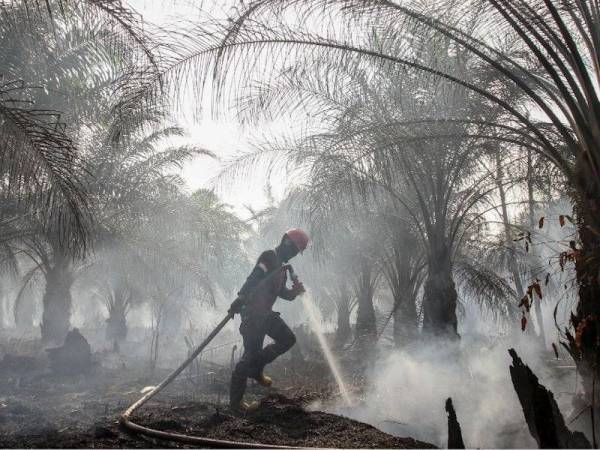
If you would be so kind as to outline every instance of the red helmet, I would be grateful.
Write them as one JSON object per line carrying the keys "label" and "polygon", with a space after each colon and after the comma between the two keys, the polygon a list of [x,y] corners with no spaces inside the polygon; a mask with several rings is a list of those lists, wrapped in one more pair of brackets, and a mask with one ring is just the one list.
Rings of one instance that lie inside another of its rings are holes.
{"label": "red helmet", "polygon": [[285,233],[294,244],[298,248],[299,252],[303,252],[307,247],[309,242],[309,238],[307,234],[302,230],[297,228],[294,228],[289,230]]}

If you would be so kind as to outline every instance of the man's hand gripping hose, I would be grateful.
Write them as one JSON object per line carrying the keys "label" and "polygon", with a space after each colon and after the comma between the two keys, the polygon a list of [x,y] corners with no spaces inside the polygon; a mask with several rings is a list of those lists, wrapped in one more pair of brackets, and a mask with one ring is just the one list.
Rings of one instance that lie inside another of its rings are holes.
{"label": "man's hand gripping hose", "polygon": [[293,269],[291,265],[287,264],[288,265],[284,266],[289,273],[292,280],[292,289],[294,293],[296,296],[300,295],[305,292],[305,289],[303,284],[299,279],[297,275]]}

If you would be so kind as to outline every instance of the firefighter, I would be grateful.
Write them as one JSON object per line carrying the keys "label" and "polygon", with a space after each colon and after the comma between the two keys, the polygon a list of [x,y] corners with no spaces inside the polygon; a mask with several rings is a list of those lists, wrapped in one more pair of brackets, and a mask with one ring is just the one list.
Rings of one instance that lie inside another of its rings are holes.
{"label": "firefighter", "polygon": [[[290,302],[305,290],[302,284],[295,278],[291,289],[286,287],[287,276],[286,263],[292,258],[306,249],[309,239],[306,233],[299,229],[291,229],[285,233],[279,245],[273,250],[267,250],[260,255],[253,270],[240,290],[238,296],[229,309],[230,313],[239,313],[241,317],[240,332],[243,338],[244,348],[243,356],[236,365],[232,374],[230,390],[230,409],[235,412],[255,410],[258,406],[257,401],[250,404],[242,401],[246,388],[247,378],[253,378],[260,384],[267,387],[271,386],[272,380],[263,371],[265,366],[290,349],[296,342],[295,336],[278,312],[271,310],[278,296]],[[274,342],[263,348],[264,336],[269,336]]]}

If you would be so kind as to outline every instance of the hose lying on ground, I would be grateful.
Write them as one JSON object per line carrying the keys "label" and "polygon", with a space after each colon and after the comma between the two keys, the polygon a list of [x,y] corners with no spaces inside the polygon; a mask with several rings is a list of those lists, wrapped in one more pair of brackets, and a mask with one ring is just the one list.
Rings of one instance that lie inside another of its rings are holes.
{"label": "hose lying on ground", "polygon": [[127,408],[120,418],[120,424],[131,431],[148,436],[161,439],[189,444],[223,448],[297,448],[287,446],[273,445],[235,441],[231,441],[207,438],[199,436],[190,436],[182,434],[157,430],[142,426],[131,421],[130,416],[137,410],[174,380],[205,348],[212,340],[233,317],[233,313],[229,313],[183,363],[170,374],[158,385],[146,393],[139,399]]}

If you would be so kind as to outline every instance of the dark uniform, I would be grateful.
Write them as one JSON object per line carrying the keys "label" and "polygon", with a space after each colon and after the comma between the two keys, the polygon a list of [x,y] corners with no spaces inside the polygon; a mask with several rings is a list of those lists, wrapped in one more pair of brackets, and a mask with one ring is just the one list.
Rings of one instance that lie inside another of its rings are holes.
{"label": "dark uniform", "polygon": [[[277,312],[271,310],[278,296],[290,301],[295,299],[300,291],[286,288],[287,272],[276,250],[268,250],[261,254],[252,272],[238,293],[238,297],[245,300],[240,312],[242,321],[240,328],[240,332],[243,338],[244,348],[243,356],[237,364],[232,375],[230,395],[231,405],[238,406],[244,394],[247,377],[259,379],[265,366],[290,349],[296,342],[295,335]],[[269,336],[274,342],[263,348],[264,336]]]}

